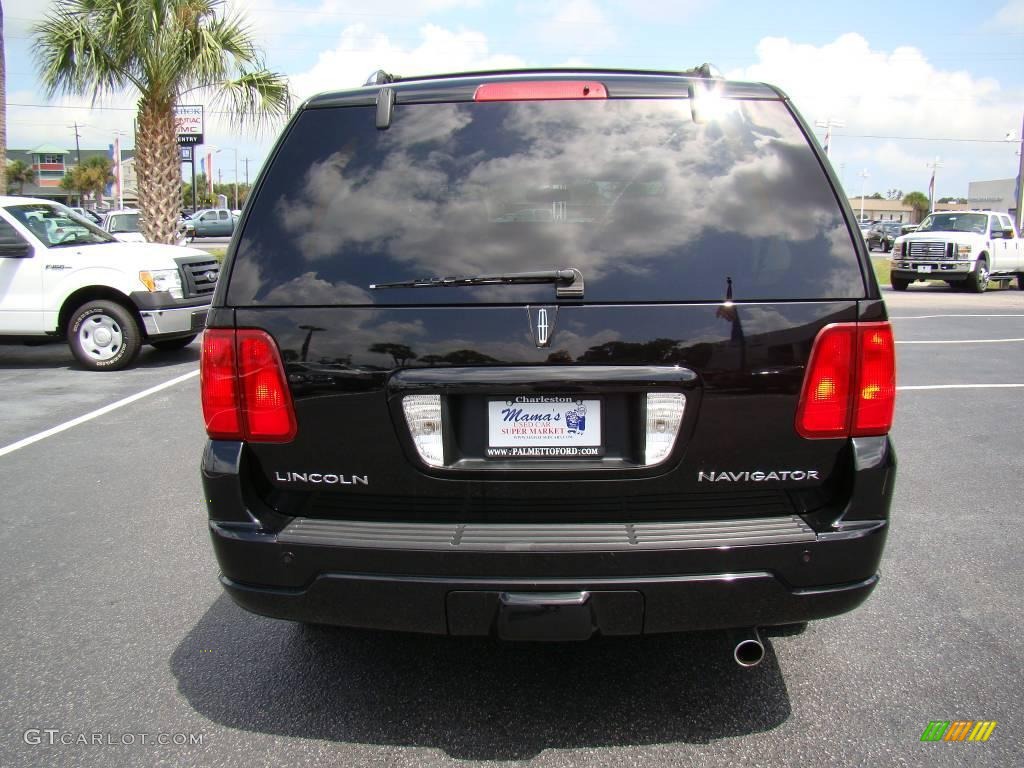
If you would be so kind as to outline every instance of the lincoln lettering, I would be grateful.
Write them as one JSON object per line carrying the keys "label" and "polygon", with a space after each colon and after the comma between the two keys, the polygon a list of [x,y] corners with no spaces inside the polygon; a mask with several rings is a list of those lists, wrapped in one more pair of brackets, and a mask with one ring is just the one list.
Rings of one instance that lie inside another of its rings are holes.
{"label": "lincoln lettering", "polygon": [[313,484],[346,485],[346,486],[359,485],[368,486],[368,476],[335,474],[331,473],[308,473],[275,471],[275,479],[280,482],[301,482]]}
{"label": "lincoln lettering", "polygon": [[713,471],[706,472],[698,470],[698,482],[763,482],[791,480],[795,481],[812,480],[819,480],[819,473],[815,470],[780,470],[776,471],[743,471],[739,472],[723,471],[719,472]]}

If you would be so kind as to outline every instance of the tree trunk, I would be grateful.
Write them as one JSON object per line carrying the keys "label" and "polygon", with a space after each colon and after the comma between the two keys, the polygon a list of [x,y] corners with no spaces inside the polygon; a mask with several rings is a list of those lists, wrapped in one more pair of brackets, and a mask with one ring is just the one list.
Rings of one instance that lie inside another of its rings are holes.
{"label": "tree trunk", "polygon": [[136,144],[136,165],[139,206],[141,213],[143,234],[152,242],[174,244],[181,203],[181,185],[180,154],[177,144],[172,102],[143,97],[139,102]]}

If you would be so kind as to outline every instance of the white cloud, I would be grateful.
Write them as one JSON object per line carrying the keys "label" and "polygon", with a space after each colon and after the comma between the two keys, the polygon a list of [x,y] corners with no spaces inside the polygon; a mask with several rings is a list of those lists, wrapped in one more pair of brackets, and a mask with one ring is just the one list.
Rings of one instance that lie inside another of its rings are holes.
{"label": "white cloud", "polygon": [[373,32],[364,23],[345,28],[335,49],[321,53],[316,64],[309,71],[291,77],[292,88],[301,99],[322,91],[360,86],[374,70],[383,69],[397,75],[409,76],[473,70],[523,67],[523,60],[513,55],[491,53],[486,36],[476,31],[463,29],[453,31],[431,24],[421,27],[419,43],[411,48],[404,48],[385,34]]}
{"label": "white cloud", "polygon": [[[869,184],[869,191],[897,186],[907,189],[921,188],[927,181],[926,163],[941,154],[947,175],[955,176],[966,195],[966,180],[1012,174],[1009,161],[1001,170],[1003,146],[963,141],[901,141],[894,145],[890,137],[998,140],[1019,123],[1019,106],[993,78],[977,78],[964,71],[939,70],[915,47],[899,47],[890,52],[874,50],[863,36],[850,33],[822,46],[797,43],[785,38],[764,38],[757,47],[757,64],[727,73],[730,78],[769,82],[782,88],[809,122],[832,117],[846,121],[845,127],[834,130],[832,162],[867,163],[875,181]],[[853,178],[848,166],[846,177]]]}
{"label": "white cloud", "polygon": [[[302,32],[308,33],[331,31],[362,23],[413,22],[452,11],[479,7],[484,0],[393,0],[385,7],[375,0],[323,0],[318,4],[301,0],[256,7],[246,0],[233,0],[230,7],[243,13],[254,31],[256,38],[265,49],[279,48],[283,38],[299,38]],[[299,45],[308,47],[312,42],[305,38]]]}
{"label": "white cloud", "polygon": [[553,50],[562,50],[573,54],[588,53],[605,49],[617,43],[618,39],[614,25],[602,9],[591,0],[569,0],[563,4],[557,4],[553,13],[549,16],[540,20],[537,26],[536,36]]}
{"label": "white cloud", "polygon": [[1004,31],[1024,30],[1024,0],[1011,0],[1002,7],[996,14],[994,18],[993,25]]}

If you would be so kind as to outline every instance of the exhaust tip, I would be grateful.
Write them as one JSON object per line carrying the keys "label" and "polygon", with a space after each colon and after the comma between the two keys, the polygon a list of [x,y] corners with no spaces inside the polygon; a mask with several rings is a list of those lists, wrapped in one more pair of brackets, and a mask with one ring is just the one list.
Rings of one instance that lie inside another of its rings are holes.
{"label": "exhaust tip", "polygon": [[734,659],[739,666],[746,668],[757,666],[764,659],[765,651],[763,643],[756,628],[735,633],[735,643],[733,655]]}

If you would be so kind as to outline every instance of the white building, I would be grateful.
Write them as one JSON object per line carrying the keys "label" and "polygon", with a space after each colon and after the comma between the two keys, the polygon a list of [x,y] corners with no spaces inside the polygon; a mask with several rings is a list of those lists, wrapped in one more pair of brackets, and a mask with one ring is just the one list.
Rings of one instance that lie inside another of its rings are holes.
{"label": "white building", "polygon": [[968,199],[971,208],[981,210],[989,210],[997,212],[1007,213],[1012,217],[1016,216],[1017,202],[1015,198],[1016,184],[1016,178],[969,182],[968,191]]}

